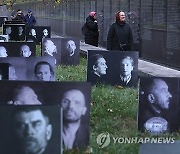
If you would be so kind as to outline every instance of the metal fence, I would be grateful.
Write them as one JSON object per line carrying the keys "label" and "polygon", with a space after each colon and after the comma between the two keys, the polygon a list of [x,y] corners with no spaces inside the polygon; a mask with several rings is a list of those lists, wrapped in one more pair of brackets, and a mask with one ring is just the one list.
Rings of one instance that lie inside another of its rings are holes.
{"label": "metal fence", "polygon": [[108,31],[110,26],[115,20],[115,13],[119,10],[124,10],[126,13],[127,19],[130,24],[132,28],[134,37],[135,49],[140,51],[140,57],[151,60],[155,62],[159,62],[174,67],[180,68],[180,0],[113,0],[63,0],[60,4],[55,6],[50,3],[45,5],[42,1],[32,2],[19,4],[14,6],[15,10],[20,8],[26,13],[28,9],[32,9],[35,16],[36,16],[38,25],[42,25],[51,26],[52,31],[60,35],[77,37],[83,40],[83,36],[81,32],[81,28],[84,22],[90,11],[96,11],[98,14],[98,23],[100,32],[99,45],[106,47],[106,40]]}

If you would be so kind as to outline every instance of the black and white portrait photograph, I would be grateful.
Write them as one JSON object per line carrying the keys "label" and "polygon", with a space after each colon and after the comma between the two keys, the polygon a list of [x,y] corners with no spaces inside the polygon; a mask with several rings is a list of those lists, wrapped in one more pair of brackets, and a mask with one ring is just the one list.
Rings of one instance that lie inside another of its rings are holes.
{"label": "black and white portrait photograph", "polygon": [[7,24],[3,25],[3,33],[4,35],[8,35],[9,36],[9,40],[14,41],[25,41],[26,38],[25,37],[26,32],[25,25],[26,24]]}
{"label": "black and white portrait photograph", "polygon": [[7,63],[0,63],[0,80],[8,80],[9,78],[9,64]]}
{"label": "black and white portrait photograph", "polygon": [[55,64],[61,64],[61,38],[43,38],[42,41],[41,47],[42,51],[41,55],[44,57],[54,57],[55,59]]}
{"label": "black and white portrait photograph", "polygon": [[55,81],[56,77],[56,73],[55,58],[53,57],[33,57],[35,58],[31,58],[27,59],[27,67],[26,65],[27,69],[26,73],[27,77],[27,80],[42,81]]}
{"label": "black and white portrait photograph", "polygon": [[0,16],[0,27],[4,24],[6,23],[4,22],[8,20],[8,17],[6,16]]}
{"label": "black and white portrait photograph", "polygon": [[65,90],[61,98],[61,105],[63,112],[63,127],[62,136],[63,144],[65,149],[69,149],[85,147],[89,144],[89,102],[87,101],[87,97],[84,92],[84,91],[78,88],[75,88],[71,89]]}
{"label": "black and white portrait photograph", "polygon": [[26,37],[27,37],[26,41],[33,41],[37,43],[35,44],[41,44],[43,38],[50,38],[51,36],[51,27],[49,26],[34,26],[32,27],[27,27],[26,32]]}
{"label": "black and white portrait photograph", "polygon": [[115,55],[118,55],[114,57],[118,57],[118,63],[114,63],[116,64],[114,65],[118,67],[118,75],[116,81],[115,79],[116,83],[114,83],[123,87],[137,87],[138,81],[138,52],[132,52],[134,51],[127,52],[127,51],[125,52],[120,52],[121,54],[119,57],[117,52],[116,51]]}
{"label": "black and white portrait photograph", "polygon": [[138,72],[138,52],[133,51],[131,52],[107,51],[99,50],[88,50],[88,56],[87,75],[87,81],[92,83],[93,84],[103,83],[104,84],[116,85],[124,87],[135,87],[137,86],[138,78],[137,74]]}
{"label": "black and white portrait photograph", "polygon": [[[107,60],[106,53],[99,52],[101,53],[95,52],[96,53],[89,51],[88,52],[88,57],[87,74],[87,80],[88,82],[92,82],[93,84],[100,83],[105,83],[107,78],[106,79],[108,68],[108,64],[106,58]],[[107,51],[102,51],[105,52]]]}
{"label": "black and white portrait photograph", "polygon": [[55,81],[55,67],[54,58],[52,57],[31,57],[27,58],[23,57],[8,57],[6,58],[0,58],[0,63],[8,63],[9,65],[9,80],[22,80],[39,81]]}
{"label": "black and white portrait photograph", "polygon": [[9,35],[0,35],[0,42],[8,42],[9,41],[8,36]]}
{"label": "black and white portrait photograph", "polygon": [[[6,57],[31,57],[35,57],[36,53],[36,44],[33,42],[0,42],[0,50],[2,53],[4,53],[3,51],[5,50],[6,49],[7,56]],[[1,57],[3,57],[3,56],[4,55],[4,57],[5,57],[6,54],[4,54],[2,55],[2,56],[0,56]],[[3,50],[2,52],[1,50]]]}
{"label": "black and white portrait photograph", "polygon": [[[5,154],[32,154],[60,154],[62,150],[61,133],[62,118],[61,117],[61,110],[59,106],[40,106],[38,105],[34,106],[30,105],[26,106],[0,106],[0,119],[1,123],[0,130],[0,153]],[[55,148],[57,150],[51,150]]]}
{"label": "black and white portrait photograph", "polygon": [[80,40],[75,38],[62,38],[61,47],[61,64],[68,65],[78,65],[79,63],[80,47]]}
{"label": "black and white portrait photograph", "polygon": [[[4,90],[0,92],[0,101],[2,105],[6,104],[11,105],[54,105],[61,106],[63,113],[63,126],[62,137],[64,148],[67,149],[85,147],[89,145],[89,137],[90,113],[91,91],[91,84],[86,82],[45,82],[39,81],[35,82],[31,81],[15,81],[17,82],[9,81],[1,81],[0,85]],[[9,95],[5,94],[9,93]]]}
{"label": "black and white portrait photograph", "polygon": [[140,79],[139,100],[138,121],[138,130],[142,132],[147,132],[151,134],[155,134],[158,135],[163,133],[176,131],[178,127],[178,120],[179,96],[178,97],[179,91],[178,86],[179,82],[179,78],[175,78],[155,77],[141,77]]}
{"label": "black and white portrait photograph", "polygon": [[[1,45],[0,46],[0,57],[8,57],[8,53],[6,47],[5,47]],[[0,44],[3,43],[5,42],[0,42]]]}

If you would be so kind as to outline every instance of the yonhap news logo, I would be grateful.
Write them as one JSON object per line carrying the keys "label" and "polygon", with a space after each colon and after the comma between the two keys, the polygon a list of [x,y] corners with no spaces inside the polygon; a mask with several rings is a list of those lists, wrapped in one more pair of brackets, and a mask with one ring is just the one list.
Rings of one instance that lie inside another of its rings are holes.
{"label": "yonhap news logo", "polygon": [[110,143],[110,135],[107,131],[106,133],[102,133],[98,135],[96,140],[99,147],[99,148],[103,148],[109,145]]}
{"label": "yonhap news logo", "polygon": [[96,140],[99,147],[99,148],[103,148],[107,147],[110,143],[111,141],[114,144],[125,144],[142,143],[161,143],[159,144],[167,143],[165,144],[171,143],[175,143],[175,138],[173,137],[150,137],[152,138],[148,137],[114,137],[112,134],[112,136],[107,132],[103,133],[102,133],[98,135]]}

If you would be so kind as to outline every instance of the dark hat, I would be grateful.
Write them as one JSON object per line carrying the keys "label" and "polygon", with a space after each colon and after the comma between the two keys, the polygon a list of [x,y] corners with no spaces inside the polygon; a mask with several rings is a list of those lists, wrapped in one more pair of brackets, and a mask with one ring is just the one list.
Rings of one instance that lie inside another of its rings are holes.
{"label": "dark hat", "polygon": [[31,13],[33,11],[29,9],[28,12],[29,13]]}

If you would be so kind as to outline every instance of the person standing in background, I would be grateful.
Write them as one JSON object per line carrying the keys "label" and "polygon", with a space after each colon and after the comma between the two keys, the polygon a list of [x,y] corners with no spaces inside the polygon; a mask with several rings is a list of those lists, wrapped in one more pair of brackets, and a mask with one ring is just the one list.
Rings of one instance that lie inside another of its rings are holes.
{"label": "person standing in background", "polygon": [[96,18],[97,20],[96,12],[90,12],[88,17],[86,18],[86,22],[82,28],[83,33],[85,36],[85,43],[88,44],[95,46],[99,47],[98,46],[98,40],[99,36],[98,25]]}
{"label": "person standing in background", "polygon": [[19,11],[18,9],[15,17],[15,18],[12,19],[15,20],[16,20],[24,22],[25,19],[24,16],[23,12],[19,9]]}
{"label": "person standing in background", "polygon": [[32,10],[28,10],[28,12],[25,16],[25,22],[26,22],[28,27],[31,27],[35,25],[36,24],[36,20],[34,16],[32,14]]}
{"label": "person standing in background", "polygon": [[109,30],[107,38],[107,49],[110,50],[128,51],[132,51],[133,49],[133,36],[132,31],[130,26],[126,21],[125,12],[123,11],[118,11],[116,14],[116,22],[112,24]]}

